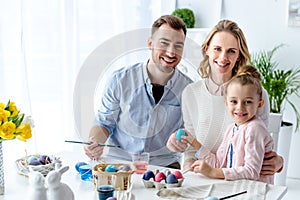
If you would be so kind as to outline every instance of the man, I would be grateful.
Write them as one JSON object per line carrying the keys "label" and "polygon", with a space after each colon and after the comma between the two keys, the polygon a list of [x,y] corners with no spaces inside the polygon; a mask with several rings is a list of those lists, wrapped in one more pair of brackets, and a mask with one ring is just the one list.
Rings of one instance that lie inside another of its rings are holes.
{"label": "man", "polygon": [[183,125],[181,110],[181,94],[186,85],[193,81],[175,68],[180,62],[183,51],[186,34],[186,28],[184,23],[180,18],[169,15],[165,15],[156,20],[153,24],[151,36],[148,40],[148,45],[151,55],[148,61],[144,63],[139,63],[119,70],[113,73],[105,88],[98,113],[95,120],[95,124],[90,131],[90,141],[93,143],[84,147],[86,155],[92,159],[99,159],[103,153],[103,147],[100,147],[96,144],[108,142],[110,144],[120,146],[119,148],[109,148],[108,156],[114,157],[118,159],[131,160],[131,153],[138,152],[150,152],[150,164],[176,168],[180,168],[180,154],[168,150],[166,143],[171,134]]}

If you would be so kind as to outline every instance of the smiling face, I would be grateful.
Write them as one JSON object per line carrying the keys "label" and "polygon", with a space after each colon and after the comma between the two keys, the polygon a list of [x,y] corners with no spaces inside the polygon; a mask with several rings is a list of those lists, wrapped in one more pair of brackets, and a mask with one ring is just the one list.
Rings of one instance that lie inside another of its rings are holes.
{"label": "smiling face", "polygon": [[242,85],[236,82],[233,83],[229,84],[227,88],[227,93],[225,101],[225,103],[231,116],[234,120],[236,124],[238,126],[252,119],[256,114],[258,109],[262,107],[264,103],[263,100],[261,100],[259,95],[254,85]]}
{"label": "smiling face", "polygon": [[151,51],[152,55],[149,62],[150,65],[154,65],[158,68],[157,69],[164,73],[169,73],[173,71],[174,69],[178,64],[180,62],[183,51],[185,36],[183,30],[175,30],[172,28],[167,24],[162,24],[164,25],[160,26],[148,41],[148,46]]}
{"label": "smiling face", "polygon": [[209,58],[209,64],[210,66],[212,79],[218,83],[223,83],[229,80],[232,76],[232,71],[237,60],[238,60],[240,52],[237,39],[230,33],[225,31],[221,31],[223,32],[219,32],[215,33],[206,49],[206,54]]}

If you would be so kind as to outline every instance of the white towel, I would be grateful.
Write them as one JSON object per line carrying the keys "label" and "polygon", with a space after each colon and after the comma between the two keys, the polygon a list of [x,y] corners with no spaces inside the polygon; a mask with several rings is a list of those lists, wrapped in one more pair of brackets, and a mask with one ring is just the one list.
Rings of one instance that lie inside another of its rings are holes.
{"label": "white towel", "polygon": [[264,200],[267,192],[267,184],[263,182],[254,181],[248,180],[239,180],[235,181],[227,181],[223,183],[218,183],[206,185],[202,185],[190,187],[184,187],[174,188],[162,189],[157,192],[157,196],[168,199],[176,199],[187,200],[185,199],[194,200],[202,200],[209,196],[212,196],[220,198],[244,191],[248,192],[235,197],[229,198],[232,200]]}

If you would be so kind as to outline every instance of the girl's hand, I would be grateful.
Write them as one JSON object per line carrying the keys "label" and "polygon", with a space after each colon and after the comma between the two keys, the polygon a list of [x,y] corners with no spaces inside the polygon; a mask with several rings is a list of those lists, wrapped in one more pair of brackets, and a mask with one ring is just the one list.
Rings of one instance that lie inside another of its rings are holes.
{"label": "girl's hand", "polygon": [[183,166],[183,170],[186,170],[190,169],[192,165],[196,160],[192,158],[185,160]]}
{"label": "girl's hand", "polygon": [[194,172],[196,173],[200,173],[206,176],[210,176],[210,175],[212,168],[211,166],[207,164],[204,160],[198,160],[194,162],[191,167],[192,167]]}
{"label": "girl's hand", "polygon": [[223,172],[221,168],[214,168],[212,167],[203,160],[196,160],[192,165],[193,169],[195,173],[200,173],[208,177],[213,178],[224,179],[225,177]]}

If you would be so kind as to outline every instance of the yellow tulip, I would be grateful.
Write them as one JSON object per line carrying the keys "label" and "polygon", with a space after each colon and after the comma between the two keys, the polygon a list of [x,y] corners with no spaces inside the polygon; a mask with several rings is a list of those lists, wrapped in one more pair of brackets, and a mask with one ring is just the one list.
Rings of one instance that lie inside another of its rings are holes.
{"label": "yellow tulip", "polygon": [[15,134],[16,125],[12,122],[4,122],[0,127],[0,137],[3,139],[8,139],[6,140],[13,139],[15,137],[14,132]]}
{"label": "yellow tulip", "polygon": [[12,117],[17,116],[19,112],[15,104],[15,102],[10,101],[8,108],[8,109],[11,113],[11,115]]}
{"label": "yellow tulip", "polygon": [[10,112],[6,110],[0,108],[0,126],[3,122],[7,122],[8,120],[9,115],[10,117]]}
{"label": "yellow tulip", "polygon": [[20,140],[25,141],[30,138],[32,137],[32,135],[31,126],[28,124],[21,124],[18,128],[17,126],[16,133],[17,134],[16,137]]}

